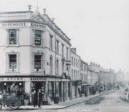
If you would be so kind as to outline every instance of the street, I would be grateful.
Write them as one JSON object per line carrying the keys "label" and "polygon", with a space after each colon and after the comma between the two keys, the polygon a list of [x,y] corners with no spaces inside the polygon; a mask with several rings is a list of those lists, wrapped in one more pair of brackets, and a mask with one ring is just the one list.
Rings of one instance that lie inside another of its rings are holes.
{"label": "street", "polygon": [[38,109],[34,110],[15,110],[15,112],[129,112],[129,103],[125,102],[120,99],[120,92],[118,91],[114,92],[109,94],[94,98],[86,102],[72,106],[67,108],[54,110],[48,110],[40,109],[36,110]]}
{"label": "street", "polygon": [[61,112],[66,112],[66,110],[69,112],[71,111],[72,112],[72,111],[75,112],[129,112],[129,103],[122,101],[119,96],[120,96],[119,92],[116,92],[106,95],[103,96],[103,100],[99,102],[101,103],[97,104],[87,105],[89,104],[85,105],[84,103],[79,105],[74,106],[68,109],[62,111]]}

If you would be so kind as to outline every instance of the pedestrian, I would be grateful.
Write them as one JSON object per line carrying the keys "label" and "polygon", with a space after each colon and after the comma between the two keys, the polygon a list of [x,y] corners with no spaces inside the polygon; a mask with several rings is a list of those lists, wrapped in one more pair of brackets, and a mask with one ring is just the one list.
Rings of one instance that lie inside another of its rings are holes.
{"label": "pedestrian", "polygon": [[42,106],[41,105],[42,99],[42,93],[41,89],[39,89],[38,94],[38,107]]}
{"label": "pedestrian", "polygon": [[37,99],[36,101],[37,97],[35,88],[32,93],[32,102],[34,107],[36,107],[37,103]]}
{"label": "pedestrian", "polygon": [[7,93],[4,89],[3,92],[3,106],[6,107],[8,105],[6,105]]}

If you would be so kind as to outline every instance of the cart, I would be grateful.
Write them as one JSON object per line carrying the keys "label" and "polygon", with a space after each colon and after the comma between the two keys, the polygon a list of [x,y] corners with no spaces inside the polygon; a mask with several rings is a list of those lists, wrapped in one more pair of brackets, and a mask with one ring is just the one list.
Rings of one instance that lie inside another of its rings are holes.
{"label": "cart", "polygon": [[21,105],[21,101],[19,97],[14,94],[4,95],[0,94],[0,109],[2,109],[2,106],[6,106],[5,105],[11,109],[15,109],[14,110],[19,108]]}

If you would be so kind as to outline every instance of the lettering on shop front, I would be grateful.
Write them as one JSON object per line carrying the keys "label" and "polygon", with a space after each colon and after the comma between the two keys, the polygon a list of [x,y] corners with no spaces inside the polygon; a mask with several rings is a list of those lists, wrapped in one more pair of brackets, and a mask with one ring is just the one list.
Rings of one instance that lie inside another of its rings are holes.
{"label": "lettering on shop front", "polygon": [[32,80],[30,81],[45,81],[45,79],[44,78],[40,78],[34,77],[30,79]]}
{"label": "lettering on shop front", "polygon": [[32,28],[33,27],[44,28],[46,26],[41,25],[43,24],[31,23]]}
{"label": "lettering on shop front", "polygon": [[7,78],[8,81],[22,81],[24,79],[22,78]]}
{"label": "lettering on shop front", "polygon": [[23,81],[23,78],[0,78],[0,81]]}
{"label": "lettering on shop front", "polygon": [[20,22],[22,23],[3,23],[2,26],[13,27],[21,27],[25,26],[25,22]]}

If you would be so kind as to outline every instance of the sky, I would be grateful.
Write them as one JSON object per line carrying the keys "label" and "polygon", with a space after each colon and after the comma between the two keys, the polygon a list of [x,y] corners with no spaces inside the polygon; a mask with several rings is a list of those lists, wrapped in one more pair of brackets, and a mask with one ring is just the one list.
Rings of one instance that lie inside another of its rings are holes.
{"label": "sky", "polygon": [[101,65],[102,67],[107,68],[112,68],[116,70],[122,69],[124,71],[129,72],[129,0],[0,0],[0,11],[17,11],[28,10],[28,5],[31,4],[32,6],[32,10],[35,10],[38,3],[39,10],[42,14],[43,12],[43,8],[47,8],[47,13],[51,18],[55,18],[55,22],[66,34],[71,40],[72,46],[77,48],[77,53],[81,56],[83,60],[89,63],[91,62],[91,61]]}

